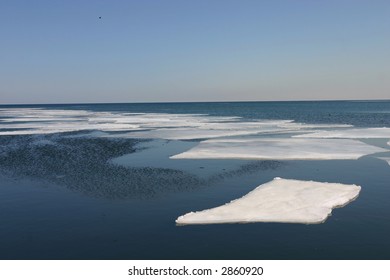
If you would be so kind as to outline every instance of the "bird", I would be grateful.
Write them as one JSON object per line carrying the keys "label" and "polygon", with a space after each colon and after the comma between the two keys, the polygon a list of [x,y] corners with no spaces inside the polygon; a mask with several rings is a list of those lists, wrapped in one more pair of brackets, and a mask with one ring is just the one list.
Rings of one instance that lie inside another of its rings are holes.
{"label": "bird", "polygon": [[100,19],[103,17],[99,16],[99,20]]}

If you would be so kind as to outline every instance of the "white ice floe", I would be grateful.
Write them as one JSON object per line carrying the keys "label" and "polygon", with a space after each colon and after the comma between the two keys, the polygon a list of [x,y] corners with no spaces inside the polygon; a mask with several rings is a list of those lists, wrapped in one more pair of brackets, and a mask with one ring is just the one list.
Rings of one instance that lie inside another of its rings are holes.
{"label": "white ice floe", "polygon": [[325,183],[310,181],[304,181],[275,178],[274,180],[265,184],[261,185],[241,198],[232,201],[222,206],[197,212],[191,212],[177,218],[176,224],[209,224],[232,223],[271,222],[312,224],[324,222],[331,213],[333,208],[344,206],[358,197],[361,187],[356,185],[350,185],[335,183]]}
{"label": "white ice floe", "polygon": [[[146,131],[133,132],[121,134],[116,134],[115,137],[132,138],[156,139],[177,140],[182,140],[205,139],[224,137],[263,134],[299,133],[303,132],[311,132],[315,129],[323,127],[339,127],[336,125],[310,125],[294,123],[290,120],[267,120],[247,122],[232,122],[228,121],[222,122],[197,122],[193,120],[184,127],[183,123],[179,126],[174,122],[164,122],[158,123],[154,122],[149,124],[140,124],[141,127],[149,129]],[[340,125],[340,127],[344,127],[344,125]]]}
{"label": "white ice floe", "polygon": [[269,129],[265,128],[253,129],[244,129],[240,130],[226,129],[201,129],[197,128],[193,129],[189,128],[188,129],[180,128],[172,128],[170,129],[158,129],[146,131],[140,131],[122,134],[111,135],[114,137],[132,138],[155,139],[180,140],[206,139],[213,138],[232,136],[252,135],[255,134],[269,132],[267,133],[280,131],[281,130]]}
{"label": "white ice floe", "polygon": [[246,159],[272,160],[322,160],[345,159],[357,159],[362,156],[369,154],[388,151],[388,150],[374,146],[369,145],[356,140],[344,139],[311,139],[271,138],[267,139],[255,138],[241,139],[214,139],[201,142],[199,145],[183,153],[170,157],[173,159]]}
{"label": "white ice floe", "polygon": [[0,135],[46,134],[51,133],[67,132],[85,130],[116,131],[124,131],[145,130],[167,128],[186,129],[184,128],[196,129],[204,126],[211,125],[218,126],[218,123],[232,122],[232,124],[238,121],[240,117],[219,117],[197,114],[185,114],[143,113],[97,112],[82,110],[58,110],[38,108],[16,108],[12,109],[0,109]]}
{"label": "white ice floe", "polygon": [[348,128],[353,127],[352,125],[344,124],[312,124],[298,123],[292,122],[290,123],[282,124],[278,125],[281,127],[285,127],[291,129],[299,129],[297,130],[304,129],[312,129],[337,128]]}
{"label": "white ice floe", "polygon": [[135,138],[152,139],[181,140],[206,139],[225,137],[251,135],[255,135],[293,133],[306,133],[316,131],[316,129],[326,128],[349,127],[349,125],[322,125],[310,125],[299,123],[295,123],[291,120],[260,120],[248,122],[228,121],[223,121],[217,122],[213,121],[213,116],[208,122],[206,117],[201,121],[193,119],[187,123],[183,123],[183,121],[174,120],[153,122],[146,124],[139,123],[140,127],[148,129],[144,131],[132,132],[121,134],[117,134],[111,137]]}
{"label": "white ice floe", "polygon": [[[157,113],[146,113],[96,112],[84,110],[68,110],[37,108],[14,108],[10,109],[0,109],[0,135],[45,134],[85,130],[116,131],[126,131],[130,133],[112,135],[112,137],[141,138],[158,139],[179,140],[204,139],[231,136],[267,133],[291,133],[302,132],[309,133],[308,129],[336,128],[345,127],[345,125],[310,125],[299,123],[295,123],[291,120],[268,120],[240,121],[241,117],[229,116],[211,116],[203,114],[179,114]],[[141,129],[142,132],[131,133]]]}
{"label": "white ice floe", "polygon": [[384,127],[382,128],[356,128],[340,130],[325,130],[307,134],[303,134],[294,136],[292,137],[315,138],[390,138],[390,128]]}
{"label": "white ice floe", "polygon": [[46,134],[87,130],[96,130],[108,132],[127,132],[122,134],[111,135],[111,137],[180,140],[203,139],[233,136],[262,134],[308,133],[327,128],[346,128],[350,125],[336,124],[310,124],[296,123],[292,120],[263,120],[241,121],[241,117],[231,116],[213,116],[202,114],[180,114],[158,113],[133,113],[111,112],[98,112],[83,110],[70,110],[35,108],[13,108],[11,109],[0,109],[0,135]]}

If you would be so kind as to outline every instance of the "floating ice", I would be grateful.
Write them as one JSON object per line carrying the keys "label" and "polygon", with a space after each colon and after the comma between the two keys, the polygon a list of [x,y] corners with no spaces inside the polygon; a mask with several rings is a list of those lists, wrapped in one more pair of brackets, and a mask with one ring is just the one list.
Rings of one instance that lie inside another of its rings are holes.
{"label": "floating ice", "polygon": [[[197,122],[197,120],[192,120],[191,124],[193,127],[175,126],[176,122],[169,123],[171,128],[164,128],[120,134],[116,134],[115,137],[133,138],[156,139],[179,140],[208,139],[212,138],[236,136],[264,134],[296,133],[306,129],[313,129],[325,127],[345,127],[345,125],[309,125],[297,123],[294,123],[290,120],[269,120],[246,122],[233,122],[229,121],[223,122]],[[157,124],[153,123],[155,128],[159,125],[163,127],[164,123]],[[149,125],[142,124],[141,127],[149,127]]]}
{"label": "floating ice", "polygon": [[278,125],[281,127],[285,127],[291,129],[315,129],[334,128],[346,128],[353,127],[352,125],[344,124],[309,124],[301,123],[289,122],[291,123],[282,124]]}
{"label": "floating ice", "polygon": [[117,134],[112,136],[117,137],[132,138],[139,139],[137,138],[150,139],[156,139],[179,140],[207,139],[212,138],[232,136],[248,135],[255,134],[263,132],[267,132],[276,131],[275,129],[246,129],[242,130],[224,129],[201,129],[197,128],[193,129],[174,128],[170,129],[159,129],[147,131],[142,131],[134,132],[123,134]]}
{"label": "floating ice", "polygon": [[333,208],[344,206],[358,197],[361,187],[356,185],[350,185],[335,183],[325,183],[310,181],[304,181],[275,178],[274,180],[265,184],[261,185],[241,198],[232,201],[222,206],[197,212],[191,212],[177,218],[176,224],[206,224],[229,223],[270,222],[293,223],[313,224],[324,222],[331,213]]}
{"label": "floating ice", "polygon": [[87,130],[95,130],[109,132],[127,132],[122,134],[111,135],[111,137],[138,138],[180,140],[203,139],[242,135],[291,133],[312,132],[316,129],[333,128],[344,128],[349,126],[336,124],[325,125],[321,124],[316,125],[296,123],[291,120],[264,120],[242,121],[240,117],[230,116],[211,116],[203,114],[184,114],[150,113],[97,112],[84,110],[69,110],[34,108],[14,108],[12,109],[0,109],[0,135],[46,134]]}
{"label": "floating ice", "polygon": [[230,122],[234,122],[241,118],[237,117],[218,117],[196,114],[160,114],[152,113],[148,114],[140,113],[123,113],[97,112],[81,110],[55,110],[36,108],[17,108],[15,109],[0,109],[0,135],[46,134],[51,133],[67,132],[85,130],[116,131],[128,131],[163,128],[199,128],[207,123]]}
{"label": "floating ice", "polygon": [[389,151],[384,149],[366,144],[359,141],[347,139],[313,139],[271,138],[267,139],[251,138],[246,139],[216,139],[204,141],[197,146],[183,153],[170,157],[174,159],[202,159],[206,158],[213,159],[255,159],[266,160],[270,159],[275,160],[321,160],[344,159],[357,159],[364,155],[380,152],[384,152]]}
{"label": "floating ice", "polygon": [[390,138],[390,128],[384,127],[382,128],[356,128],[341,130],[324,131],[320,131],[312,133],[293,136],[293,137],[314,138]]}
{"label": "floating ice", "polygon": [[181,160],[179,161],[168,158],[173,155],[187,150],[198,144],[194,142],[184,141],[152,140],[154,141],[142,142],[136,146],[137,151],[129,154],[123,155],[119,157],[111,159],[110,163],[132,168],[157,168],[178,170],[193,174],[202,177],[210,177],[210,176],[239,169],[241,165],[248,164],[250,163],[247,161],[230,161],[209,159],[201,160]]}

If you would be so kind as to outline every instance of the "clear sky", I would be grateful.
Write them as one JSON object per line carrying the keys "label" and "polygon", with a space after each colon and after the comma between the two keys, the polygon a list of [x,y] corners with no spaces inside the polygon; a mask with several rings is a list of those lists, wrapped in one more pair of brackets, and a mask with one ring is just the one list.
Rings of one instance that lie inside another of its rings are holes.
{"label": "clear sky", "polygon": [[275,100],[362,99],[390,99],[390,1],[330,0],[307,1],[249,0],[142,0],[134,1],[62,0],[0,0],[0,103],[67,103],[90,102],[133,102]]}

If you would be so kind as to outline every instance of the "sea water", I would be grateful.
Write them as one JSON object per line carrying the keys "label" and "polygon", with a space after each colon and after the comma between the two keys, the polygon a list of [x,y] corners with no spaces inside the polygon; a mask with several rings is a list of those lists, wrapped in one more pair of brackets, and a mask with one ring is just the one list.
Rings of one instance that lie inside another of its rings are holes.
{"label": "sea water", "polygon": [[[389,158],[389,152],[365,155],[356,160],[311,160],[186,159],[182,162],[168,158],[197,146],[202,139],[196,139],[196,129],[218,130],[219,136],[228,138],[265,137],[269,138],[294,137],[301,132],[292,127],[298,124],[309,133],[313,126],[318,130],[358,129],[390,127],[390,101],[326,101],[320,102],[251,102],[205,103],[111,104],[95,104],[0,106],[0,192],[0,259],[390,259],[390,252],[390,187],[390,166],[383,158]],[[256,223],[176,226],[175,219],[188,212],[212,208],[243,196],[259,185],[271,181],[274,177],[301,180],[361,185],[362,189],[357,200],[343,208],[333,210],[332,216],[324,223],[315,225],[272,223]],[[132,137],[134,133],[147,132],[145,116],[153,129],[173,129],[183,136],[183,129],[192,133],[189,139],[176,140]],[[267,134],[231,135],[232,131],[252,129],[250,123],[260,121],[292,124],[284,130],[269,130]],[[381,138],[354,139],[381,149],[390,149],[386,134]],[[143,117],[142,125],[131,123],[134,116]],[[243,123],[231,129],[225,127],[233,120]],[[163,122],[168,116],[173,116],[169,122]]]}

